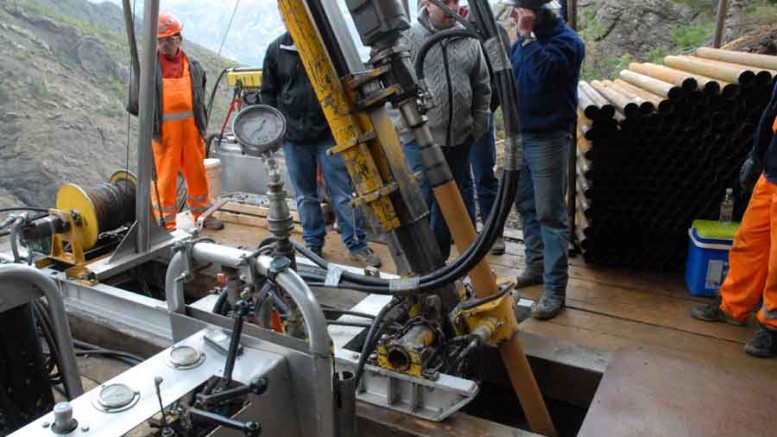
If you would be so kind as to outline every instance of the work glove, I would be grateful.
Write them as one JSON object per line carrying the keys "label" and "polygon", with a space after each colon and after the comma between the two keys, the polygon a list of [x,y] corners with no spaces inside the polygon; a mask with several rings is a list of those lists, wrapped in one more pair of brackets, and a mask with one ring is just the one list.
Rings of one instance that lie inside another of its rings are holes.
{"label": "work glove", "polygon": [[739,181],[741,186],[745,192],[752,192],[753,189],[762,172],[761,165],[750,155],[743,164],[740,170]]}

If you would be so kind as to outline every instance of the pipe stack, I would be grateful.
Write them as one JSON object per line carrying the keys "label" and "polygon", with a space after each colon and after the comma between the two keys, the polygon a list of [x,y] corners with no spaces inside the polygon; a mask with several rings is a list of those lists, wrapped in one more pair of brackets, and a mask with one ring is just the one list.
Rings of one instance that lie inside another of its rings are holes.
{"label": "pipe stack", "polygon": [[738,200],[735,220],[740,218],[750,195],[742,192],[738,182],[739,169],[752,147],[756,126],[769,99],[777,76],[777,57],[703,48],[693,56],[667,56],[663,64],[633,63],[615,79],[579,83],[577,191],[577,233],[586,261],[596,264],[670,270],[682,268],[687,254],[688,230],[694,219],[717,219],[726,188],[734,188]]}

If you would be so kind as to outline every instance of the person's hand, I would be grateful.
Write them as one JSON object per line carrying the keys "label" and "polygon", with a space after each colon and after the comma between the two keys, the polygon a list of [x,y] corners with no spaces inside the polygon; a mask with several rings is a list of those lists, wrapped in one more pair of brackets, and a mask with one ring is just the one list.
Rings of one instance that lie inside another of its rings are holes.
{"label": "person's hand", "polygon": [[518,32],[520,36],[524,36],[531,33],[533,30],[536,19],[536,15],[534,11],[530,9],[522,8],[516,8]]}
{"label": "person's hand", "polygon": [[762,170],[752,157],[748,157],[740,169],[740,184],[745,192],[751,192],[759,178]]}

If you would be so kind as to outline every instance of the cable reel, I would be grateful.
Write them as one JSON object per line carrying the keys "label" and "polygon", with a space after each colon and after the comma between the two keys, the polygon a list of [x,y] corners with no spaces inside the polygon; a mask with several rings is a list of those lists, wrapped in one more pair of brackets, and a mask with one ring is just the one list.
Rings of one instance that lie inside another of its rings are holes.
{"label": "cable reel", "polygon": [[51,238],[51,250],[48,257],[37,262],[37,267],[44,267],[56,262],[72,265],[66,271],[67,277],[81,277],[85,276],[86,252],[97,245],[100,234],[116,230],[135,221],[135,195],[138,181],[136,176],[129,171],[119,170],[112,175],[108,183],[99,184],[93,189],[87,190],[75,184],[67,183],[61,186],[56,197],[56,208],[49,210],[49,215],[24,225],[21,235],[26,242]]}

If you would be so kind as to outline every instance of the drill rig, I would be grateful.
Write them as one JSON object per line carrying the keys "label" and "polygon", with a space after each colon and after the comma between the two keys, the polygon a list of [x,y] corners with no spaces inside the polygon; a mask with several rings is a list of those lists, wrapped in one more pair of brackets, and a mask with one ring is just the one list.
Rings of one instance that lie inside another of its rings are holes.
{"label": "drill rig", "polygon": [[[512,70],[489,5],[486,0],[470,0],[474,24],[461,20],[466,28],[440,32],[422,48],[414,66],[402,37],[410,22],[397,0],[346,0],[362,43],[373,50],[367,67],[360,59],[336,0],[278,0],[281,15],[294,40],[337,143],[329,152],[342,155],[356,191],[354,206],[365,208],[374,226],[384,234],[398,271],[398,276],[370,275],[331,264],[289,240],[292,225],[280,173],[270,153],[279,146],[283,123],[272,109],[249,105],[234,121],[271,117],[275,123],[260,122],[237,137],[245,153],[263,159],[270,174],[268,227],[274,235],[254,251],[230,248],[201,237],[177,234],[165,238],[150,220],[150,150],[156,41],[153,34],[160,2],[146,0],[144,61],[140,77],[140,122],[135,222],[111,259],[120,265],[137,264],[172,248],[165,283],[167,331],[176,344],[119,377],[20,430],[20,435],[40,435],[42,427],[57,433],[120,435],[158,412],[157,426],[163,435],[217,435],[228,428],[256,436],[264,430],[272,435],[355,435],[355,398],[430,420],[442,420],[475,397],[478,390],[468,364],[483,347],[497,347],[533,432],[555,436],[553,425],[521,345],[513,309],[512,283],[498,284],[485,258],[515,199],[521,152]],[[465,207],[439,145],[434,143],[424,115],[430,97],[422,79],[424,52],[446,38],[478,38],[494,73],[505,116],[507,158],[498,194],[498,204],[479,236],[467,217]],[[388,107],[396,109],[420,146],[425,173],[461,256],[446,266],[429,225],[428,212],[415,176],[409,169]],[[378,310],[363,334],[343,340],[330,330],[313,292],[314,288],[346,289],[367,292]],[[184,292],[198,272],[219,267],[217,298],[192,301]],[[136,298],[112,291],[111,296],[131,307],[144,305]],[[75,286],[58,277],[64,289]],[[429,0],[453,14],[441,1]]]}
{"label": "drill rig", "polygon": [[[556,433],[519,341],[509,284],[500,288],[484,259],[514,200],[521,154],[514,77],[488,1],[470,1],[476,26],[466,21],[440,1],[430,0],[460,21],[465,28],[439,32],[421,48],[414,67],[410,61],[409,48],[403,43],[402,34],[410,25],[399,1],[350,0],[346,2],[363,44],[373,50],[367,69],[362,65],[335,1],[279,0],[279,6],[287,29],[291,33],[337,142],[331,153],[342,154],[358,196],[353,203],[367,206],[374,222],[386,235],[401,277],[392,281],[342,274],[342,287],[392,295],[392,301],[379,314],[368,332],[355,373],[359,382],[374,341],[377,345],[377,366],[421,378],[434,378],[440,370],[461,371],[461,361],[474,349],[487,344],[497,346],[533,431],[549,435]],[[424,55],[435,43],[459,37],[480,39],[494,75],[505,116],[507,158],[498,196],[499,205],[478,237],[470,221],[458,219],[467,216],[465,206],[438,144],[434,143],[424,113],[428,93],[422,82]],[[420,148],[425,173],[461,256],[452,263],[445,266],[427,225],[427,212],[413,175],[408,170],[397,135],[386,108],[389,104],[399,111],[405,125],[412,131]],[[469,274],[469,284],[465,288],[459,280]]]}

